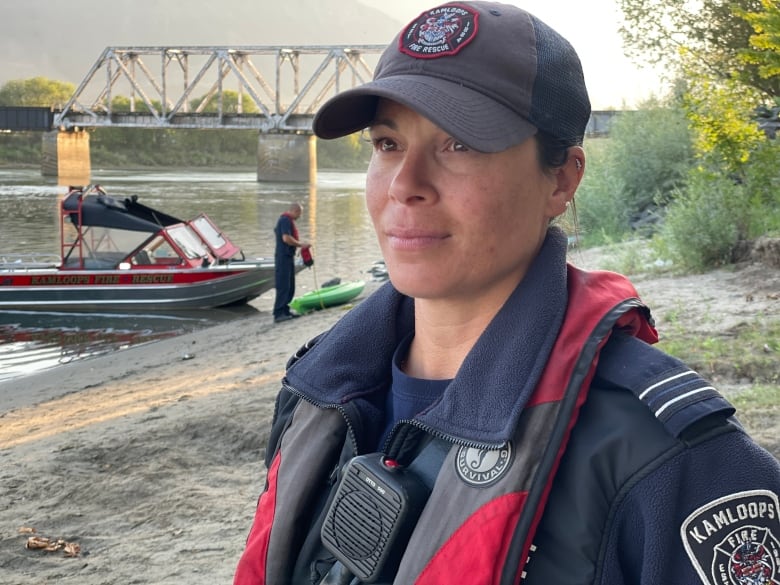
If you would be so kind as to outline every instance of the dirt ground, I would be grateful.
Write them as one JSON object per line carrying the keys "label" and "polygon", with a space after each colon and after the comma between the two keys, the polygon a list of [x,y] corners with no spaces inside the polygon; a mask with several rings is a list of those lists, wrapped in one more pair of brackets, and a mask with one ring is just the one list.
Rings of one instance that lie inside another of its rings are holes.
{"label": "dirt ground", "polygon": [[[274,399],[287,357],[306,340],[336,321],[348,307],[319,312],[275,326],[267,312],[237,322],[68,365],[0,385],[0,584],[17,585],[52,583],[67,585],[137,584],[206,585],[229,583],[252,520],[255,503],[264,481],[262,459]],[[742,322],[762,316],[777,319],[780,314],[780,268],[761,263],[749,263],[733,269],[682,277],[637,276],[634,280],[642,297],[651,307],[663,337],[666,324],[707,335],[732,329]],[[780,416],[759,419],[752,431],[758,440],[774,450],[780,433]],[[50,552],[24,548],[29,537],[37,536],[79,545],[80,552],[70,557],[66,548]],[[598,268],[603,259],[597,252],[575,253],[573,261],[587,268]],[[738,390],[742,380],[717,380],[726,393]]]}

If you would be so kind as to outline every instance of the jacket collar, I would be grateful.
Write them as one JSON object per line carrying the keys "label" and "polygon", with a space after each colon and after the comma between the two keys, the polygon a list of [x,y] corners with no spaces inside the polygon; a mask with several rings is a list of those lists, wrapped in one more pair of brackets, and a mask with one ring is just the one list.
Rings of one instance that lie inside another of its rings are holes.
{"label": "jacket collar", "polygon": [[[524,407],[535,388],[548,359],[563,319],[567,304],[566,265],[567,238],[560,229],[552,227],[549,231],[541,249],[526,275],[467,356],[457,374],[441,398],[416,418],[418,422],[434,432],[463,441],[481,444],[502,444],[508,440]],[[286,383],[315,404],[326,405],[341,404],[386,388],[389,382],[392,356],[398,344],[414,327],[414,300],[401,294],[388,282],[349,312],[287,371]]]}

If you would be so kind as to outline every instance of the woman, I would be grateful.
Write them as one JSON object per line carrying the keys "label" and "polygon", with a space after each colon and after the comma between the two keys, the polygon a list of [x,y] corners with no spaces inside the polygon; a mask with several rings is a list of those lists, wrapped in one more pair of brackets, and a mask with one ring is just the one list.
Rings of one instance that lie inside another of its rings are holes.
{"label": "woman", "polygon": [[566,264],[567,236],[550,223],[569,207],[586,166],[582,142],[590,110],[579,60],[567,41],[539,20],[513,5],[460,1],[435,7],[408,24],[383,54],[372,82],[336,96],[319,111],[313,127],[320,138],[333,138],[366,128],[374,148],[366,183],[366,202],[392,280],[292,357],[279,395],[266,456],[268,480],[235,579],[235,583],[432,583],[631,584],[748,582],[746,575],[778,578],[780,472],[777,461],[753,442],[732,418],[734,410],[708,383],[678,361],[650,347],[657,339],[648,311],[627,279],[612,273],[586,273]]}

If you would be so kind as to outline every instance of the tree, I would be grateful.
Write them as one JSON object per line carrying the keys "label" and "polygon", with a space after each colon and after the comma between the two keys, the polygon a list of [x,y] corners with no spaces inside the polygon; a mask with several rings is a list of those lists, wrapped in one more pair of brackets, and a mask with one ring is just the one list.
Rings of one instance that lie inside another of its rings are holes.
{"label": "tree", "polygon": [[37,77],[24,80],[10,80],[0,88],[0,105],[7,106],[25,106],[62,108],[68,100],[75,92],[75,86],[70,83],[62,82],[41,77]]}
{"label": "tree", "polygon": [[745,165],[749,163],[752,152],[759,148],[767,139],[766,135],[760,130],[754,116],[756,104],[760,102],[760,96],[757,91],[747,88],[735,79],[718,80],[692,69],[687,69],[685,78],[688,82],[687,90],[683,97],[683,102],[694,136],[694,147],[700,159],[704,160],[733,178],[739,177]]}
{"label": "tree", "polygon": [[714,78],[731,79],[736,75],[744,83],[772,97],[780,96],[780,77],[767,77],[762,75],[760,63],[745,61],[744,53],[753,49],[750,39],[756,35],[754,25],[740,14],[761,14],[769,11],[764,5],[772,5],[775,0],[618,0],[626,23],[620,28],[629,56],[654,63],[663,62],[677,70],[683,57]]}
{"label": "tree", "polygon": [[780,5],[774,0],[760,0],[764,11],[754,12],[739,11],[738,15],[752,26],[754,34],[750,36],[750,47],[740,51],[740,56],[746,63],[757,66],[758,74],[766,79],[780,78]]}
{"label": "tree", "polygon": [[[112,112],[135,112],[149,114],[150,110],[146,103],[142,98],[136,97],[131,108],[131,101],[129,97],[122,95],[117,95],[112,98],[111,103]],[[158,113],[161,111],[161,102],[158,100],[153,100],[152,105]]]}
{"label": "tree", "polygon": [[[239,113],[239,96],[238,92],[231,90],[223,90],[222,95],[222,114],[235,114]],[[218,99],[216,95],[211,96],[205,96],[191,101],[190,106],[192,111],[196,111],[197,107],[203,107],[203,112],[214,113],[218,112]],[[252,99],[244,94],[241,101],[241,113],[250,114],[259,112],[258,108]],[[205,108],[201,105],[206,101]]]}

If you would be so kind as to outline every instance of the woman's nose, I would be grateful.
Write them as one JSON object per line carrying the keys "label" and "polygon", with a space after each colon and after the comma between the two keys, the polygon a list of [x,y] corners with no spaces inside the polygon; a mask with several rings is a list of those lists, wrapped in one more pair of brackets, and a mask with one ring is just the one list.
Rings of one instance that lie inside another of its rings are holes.
{"label": "woman's nose", "polygon": [[404,157],[400,160],[394,171],[389,190],[390,197],[404,204],[416,204],[433,201],[436,196],[436,190],[434,186],[434,172],[432,166],[425,156],[412,150],[406,152]]}

